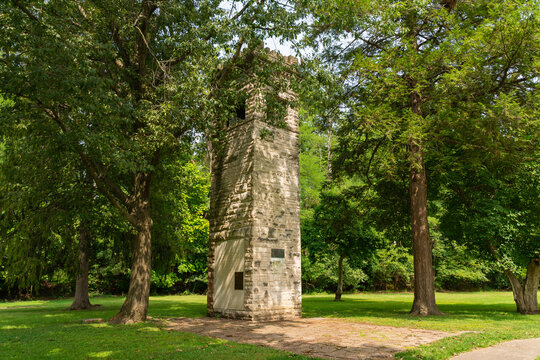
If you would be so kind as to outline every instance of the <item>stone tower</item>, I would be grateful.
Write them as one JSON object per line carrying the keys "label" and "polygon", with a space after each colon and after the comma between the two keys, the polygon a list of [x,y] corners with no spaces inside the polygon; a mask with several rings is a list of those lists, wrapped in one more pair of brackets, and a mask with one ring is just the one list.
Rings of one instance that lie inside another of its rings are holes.
{"label": "stone tower", "polygon": [[[257,89],[251,88],[243,110],[237,111],[239,120],[227,128],[224,147],[216,157],[212,170],[207,310],[209,315],[254,320],[288,319],[301,317],[301,260],[299,204],[299,130],[297,109],[288,107],[283,122],[284,126],[274,127],[265,121],[264,104],[260,105],[261,96]],[[271,53],[272,58],[294,65],[298,60],[293,57],[283,57]],[[290,90],[279,95],[284,100],[295,100],[297,95]]]}

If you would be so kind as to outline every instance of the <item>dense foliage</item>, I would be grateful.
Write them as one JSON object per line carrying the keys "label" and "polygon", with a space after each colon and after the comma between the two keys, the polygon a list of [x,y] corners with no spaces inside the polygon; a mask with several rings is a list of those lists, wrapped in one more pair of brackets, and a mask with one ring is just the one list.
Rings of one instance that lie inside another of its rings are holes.
{"label": "dense foliage", "polygon": [[[204,133],[208,139],[218,137],[224,123],[231,115],[247,62],[253,62],[255,51],[271,29],[274,36],[290,37],[294,35],[289,26],[295,15],[285,3],[248,1],[230,4],[224,8],[221,0],[178,1],[156,1],[76,2],[35,0],[0,3],[0,44],[2,60],[0,64],[0,91],[15,105],[2,111],[3,125],[2,136],[16,137],[19,129],[27,136],[27,129],[35,128],[43,135],[40,140],[47,146],[58,143],[69,162],[78,162],[82,173],[89,176],[100,194],[123,220],[132,236],[127,236],[131,263],[129,290],[124,304],[113,320],[119,323],[139,322],[146,318],[152,273],[152,233],[156,219],[155,192],[159,175],[175,158],[187,161],[192,155],[194,145]],[[261,82],[270,77],[261,70],[258,78]],[[262,68],[251,66],[252,73]]]}
{"label": "dense foliage", "polygon": [[[300,191],[302,238],[302,278],[304,292],[334,291],[338,301],[343,291],[374,290],[415,290],[414,314],[438,314],[434,290],[513,289],[519,312],[530,313],[538,310],[536,292],[540,276],[540,142],[540,7],[537,0],[499,1],[360,0],[237,1],[205,0],[181,1],[115,1],[15,0],[0,5],[0,298],[70,295],[85,276],[90,293],[128,294],[116,321],[135,322],[146,318],[149,293],[202,293],[206,292],[209,189],[213,155],[221,149],[225,125],[235,116],[235,106],[246,98],[242,89],[248,76],[264,91],[269,121],[278,123],[286,105],[300,107]],[[267,60],[259,44],[271,37],[294,42],[305,58],[287,82],[275,76],[281,65]],[[298,105],[273,101],[286,82],[300,95]]]}
{"label": "dense foliage", "polygon": [[[208,223],[204,218],[208,203],[209,175],[205,168],[189,161],[186,165],[171,164],[159,186],[174,190],[163,193],[158,190],[154,193],[160,199],[156,204],[161,208],[165,223],[156,220],[154,236],[156,245],[154,270],[152,274],[152,293],[204,293],[206,289],[207,241]],[[326,246],[310,229],[315,209],[321,202],[321,190],[326,178],[326,160],[327,132],[321,133],[307,118],[301,125],[301,183],[302,206],[302,240],[304,256],[302,262],[303,292],[336,292],[338,279],[338,254],[328,251]],[[391,235],[386,235],[387,242],[369,256],[353,257],[344,261],[343,289],[347,292],[362,290],[412,290],[412,254],[409,248],[394,241]],[[509,285],[501,276],[501,271],[489,257],[480,257],[469,248],[436,233],[436,245],[434,251],[437,288],[449,290],[507,289]],[[128,230],[120,231],[110,222],[102,225],[103,230],[95,235],[95,240],[92,246],[89,284],[91,293],[110,294],[125,294],[129,284],[129,251],[120,237],[127,236]],[[74,272],[68,272],[55,261],[42,261],[42,276],[29,282],[16,282],[12,277],[9,287],[6,267],[10,262],[6,259],[0,263],[0,297],[61,296],[70,295],[74,288]],[[33,272],[24,272],[27,276]]]}

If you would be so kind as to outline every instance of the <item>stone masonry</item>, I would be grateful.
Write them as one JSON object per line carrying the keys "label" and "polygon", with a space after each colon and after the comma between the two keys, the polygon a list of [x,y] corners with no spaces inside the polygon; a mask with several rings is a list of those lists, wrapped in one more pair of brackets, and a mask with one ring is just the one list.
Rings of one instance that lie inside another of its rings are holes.
{"label": "stone masonry", "polygon": [[[212,171],[207,311],[209,316],[218,316],[254,320],[291,319],[301,317],[301,261],[299,205],[299,139],[298,110],[289,106],[284,120],[285,127],[274,127],[265,121],[265,111],[261,111],[260,96],[256,89],[251,89],[245,105],[245,119],[227,129],[224,147],[215,158]],[[297,97],[291,90],[279,95],[286,100],[293,100]],[[292,57],[278,58],[290,65],[296,64],[297,60]]]}

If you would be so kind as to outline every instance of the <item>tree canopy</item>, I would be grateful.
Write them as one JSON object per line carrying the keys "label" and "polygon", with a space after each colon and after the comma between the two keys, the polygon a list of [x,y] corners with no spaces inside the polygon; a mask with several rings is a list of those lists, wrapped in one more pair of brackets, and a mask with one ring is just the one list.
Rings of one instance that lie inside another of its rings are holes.
{"label": "tree canopy", "polygon": [[[112,320],[119,323],[139,322],[146,318],[150,288],[168,291],[181,281],[183,289],[204,291],[208,227],[209,178],[214,154],[220,151],[226,126],[236,118],[236,106],[245,99],[245,83],[257,84],[266,98],[268,121],[276,124],[287,106],[300,106],[300,196],[306,276],[312,284],[326,277],[320,288],[328,289],[328,269],[338,263],[336,300],[342,295],[344,273],[354,274],[353,288],[365,279],[366,287],[414,287],[415,299],[410,313],[420,315],[440,314],[435,301],[435,288],[471,265],[479,275],[463,274],[463,279],[486,282],[491,263],[509,278],[520,313],[536,313],[540,267],[539,210],[540,6],[537,0],[502,1],[368,0],[229,1],[215,0],[169,1],[165,0],[117,1],[13,0],[0,3],[0,279],[27,289],[61,268],[71,277],[101,269],[112,280],[111,272],[130,282],[125,303]],[[261,43],[270,38],[290,42],[304,58],[291,76],[276,76],[284,67],[261,49]],[[298,104],[285,104],[276,97],[289,84],[300,94]],[[92,260],[90,266],[77,258]]]}

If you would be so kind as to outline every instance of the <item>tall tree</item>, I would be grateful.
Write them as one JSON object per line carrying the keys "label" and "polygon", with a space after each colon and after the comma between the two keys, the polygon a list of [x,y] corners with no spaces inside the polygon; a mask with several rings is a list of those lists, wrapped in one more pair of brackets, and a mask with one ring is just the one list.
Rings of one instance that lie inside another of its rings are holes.
{"label": "tall tree", "polygon": [[51,275],[59,268],[63,268],[68,276],[77,275],[75,300],[72,309],[81,309],[90,307],[88,292],[88,263],[91,232],[90,224],[94,225],[104,218],[99,207],[104,200],[96,195],[83,172],[79,162],[66,155],[62,143],[42,142],[43,133],[29,124],[25,131],[19,131],[3,122],[0,126],[0,136],[3,140],[3,160],[0,164],[0,182],[2,209],[0,220],[1,245],[0,250],[5,257],[5,265],[9,272],[8,280],[12,286],[23,288],[31,287],[38,290],[44,275]]}
{"label": "tall tree", "polygon": [[[344,260],[348,258],[368,258],[377,248],[379,241],[377,234],[365,220],[363,215],[361,206],[350,193],[347,187],[326,188],[321,194],[321,203],[316,207],[312,221],[308,229],[308,236],[311,240],[311,247],[317,247],[323,251],[330,251],[338,255],[338,283],[334,301],[340,301],[343,293]],[[317,245],[312,243],[321,242]]]}
{"label": "tall tree", "polygon": [[[538,312],[537,296],[540,274],[538,228],[538,153],[540,96],[538,59],[540,52],[540,14],[538,3],[533,1],[492,3],[487,9],[490,15],[485,17],[461,48],[461,54],[474,54],[462,58],[460,66],[447,75],[444,82],[447,93],[447,101],[439,103],[438,125],[433,134],[431,151],[434,182],[440,184],[442,198],[447,208],[443,221],[445,231],[473,248],[497,261],[500,268],[508,278],[514,293],[517,308],[520,313]],[[526,274],[522,280],[520,272]]]}
{"label": "tall tree", "polygon": [[70,307],[71,310],[82,310],[92,308],[89,297],[89,261],[92,235],[91,228],[92,223],[90,214],[96,199],[93,183],[89,175],[85,173],[84,183],[80,185],[87,193],[83,195],[82,203],[80,209],[87,210],[81,216],[77,230],[78,248],[78,262],[74,300]]}
{"label": "tall tree", "polygon": [[540,236],[538,228],[540,210],[538,202],[540,195],[539,165],[537,159],[534,163],[524,164],[516,171],[505,173],[505,167],[500,163],[496,169],[484,165],[473,169],[468,168],[466,173],[456,172],[448,183],[448,187],[444,194],[446,201],[447,211],[441,222],[443,232],[472,249],[480,256],[490,260],[495,260],[496,265],[507,277],[512,288],[517,311],[523,314],[539,314],[537,294],[540,278]]}
{"label": "tall tree", "polygon": [[[224,8],[221,0],[179,1],[86,1],[72,2],[60,0],[14,0],[0,5],[0,45],[2,49],[0,65],[0,90],[16,104],[6,121],[17,123],[27,118],[41,126],[57,125],[50,133],[62,139],[73,155],[78,157],[100,191],[135,230],[131,256],[132,261],[130,287],[125,302],[112,321],[120,324],[144,321],[147,313],[151,273],[151,233],[152,229],[151,198],[152,179],[164,153],[180,150],[190,151],[189,143],[201,133],[209,133],[210,119],[226,117],[222,111],[232,111],[230,104],[222,104],[234,98],[233,86],[227,85],[245,47],[255,48],[270,30],[274,36],[290,37],[291,25],[288,2],[253,1],[249,0],[230,3]],[[227,66],[217,66],[228,58]]]}
{"label": "tall tree", "polygon": [[[392,179],[398,183],[406,165],[408,169],[408,184],[415,273],[415,296],[411,313],[421,315],[440,314],[435,302],[432,250],[428,219],[428,175],[431,170],[425,167],[430,157],[437,163],[437,153],[434,148],[436,133],[449,122],[443,116],[447,104],[471,101],[478,103],[494,98],[500,90],[521,85],[520,71],[529,70],[512,67],[520,59],[529,59],[534,50],[527,55],[512,56],[512,52],[494,52],[488,57],[485,52],[478,53],[472,44],[478,36],[490,36],[495,48],[512,48],[511,44],[525,43],[532,45],[534,38],[530,30],[519,32],[526,37],[520,40],[516,37],[493,37],[488,29],[500,19],[527,18],[526,29],[534,29],[534,1],[504,2],[476,1],[369,1],[353,2],[336,0],[312,5],[316,14],[312,37],[324,46],[323,54],[337,66],[350,94],[348,104],[351,114],[349,122],[342,127],[341,145],[342,155],[339,162],[353,173],[363,173],[378,167],[378,182]],[[487,90],[477,79],[469,78],[482,98],[469,98],[452,91],[454,76],[473,73],[486,78],[493,77],[492,82],[500,85]],[[366,160],[361,168],[353,168],[362,159]],[[479,67],[481,72],[473,71]]]}

